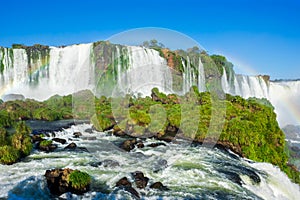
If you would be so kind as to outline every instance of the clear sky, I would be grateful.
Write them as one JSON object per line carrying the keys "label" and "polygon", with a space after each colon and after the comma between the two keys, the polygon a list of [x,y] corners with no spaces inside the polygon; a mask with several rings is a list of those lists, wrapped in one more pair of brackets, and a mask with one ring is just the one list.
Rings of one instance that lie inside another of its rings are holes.
{"label": "clear sky", "polygon": [[240,73],[245,73],[250,75],[259,74],[270,74],[272,79],[290,79],[300,78],[300,0],[261,0],[257,1],[243,0],[184,0],[180,1],[172,0],[142,0],[126,1],[66,0],[25,0],[0,0],[0,46],[10,47],[14,43],[19,43],[27,45],[38,43],[50,45],[65,45],[69,44],[91,42],[99,40],[104,40],[117,33],[135,28],[146,27],[161,27],[175,30],[190,36],[198,42],[211,54],[222,54],[235,64],[235,70]]}

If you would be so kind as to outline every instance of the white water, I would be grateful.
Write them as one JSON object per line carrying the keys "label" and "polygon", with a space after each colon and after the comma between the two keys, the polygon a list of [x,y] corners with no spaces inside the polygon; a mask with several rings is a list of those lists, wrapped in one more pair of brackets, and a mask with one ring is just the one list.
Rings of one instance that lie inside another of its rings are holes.
{"label": "white water", "polygon": [[[83,197],[78,197],[85,199],[125,199],[124,195],[131,199],[130,195],[114,188],[116,182],[121,178],[125,176],[130,179],[130,173],[138,170],[144,172],[145,176],[150,178],[150,184],[159,180],[171,190],[162,192],[148,188],[142,190],[138,190],[143,199],[185,199],[189,198],[198,199],[275,199],[297,199],[300,195],[300,189],[298,185],[292,184],[286,176],[277,168],[270,164],[262,163],[250,163],[246,160],[233,158],[227,153],[202,147],[190,147],[189,143],[173,144],[168,144],[154,148],[146,147],[142,149],[135,149],[131,152],[125,152],[118,148],[117,144],[121,142],[123,139],[103,133],[95,132],[91,134],[85,132],[86,128],[91,128],[91,125],[84,124],[75,126],[60,132],[56,132],[56,137],[63,138],[69,142],[74,142],[80,147],[86,147],[89,152],[83,151],[72,152],[63,150],[64,145],[58,144],[59,147],[57,151],[50,153],[46,153],[35,151],[23,161],[10,166],[4,165],[0,165],[0,198],[19,199],[29,198],[34,199],[50,199],[50,194],[46,187],[46,183],[43,175],[47,169],[56,168],[67,168],[77,169],[87,172],[93,176],[92,191],[88,193]],[[240,186],[234,182],[219,170],[231,173],[235,173],[242,178],[244,183]],[[105,160],[112,160],[119,163],[119,166],[102,166],[94,167],[90,164]],[[251,181],[246,172],[248,171],[257,174],[262,181],[258,184]],[[72,138],[73,132],[78,131],[83,133],[82,137],[78,139]],[[152,140],[146,140],[145,145],[158,141]],[[107,188],[108,192],[103,192],[103,187]],[[97,139],[88,140],[93,137]]]}
{"label": "white water", "polygon": [[289,124],[300,124],[300,81],[283,81],[281,82],[265,81],[262,76],[255,76],[235,75],[233,84],[230,83],[227,74],[223,72],[222,80],[222,84],[223,90],[227,93],[241,96],[245,98],[254,97],[261,98],[265,98],[269,100],[275,108],[275,112],[277,113],[277,119],[281,128]]}
{"label": "white water", "polygon": [[[129,65],[127,71],[122,72],[122,74],[117,76],[117,86],[115,89],[114,94],[121,92],[126,94],[127,93],[141,94],[143,96],[150,96],[152,88],[156,87],[162,91],[169,93],[172,91],[172,79],[171,72],[169,68],[166,63],[166,60],[159,56],[159,52],[155,50],[151,49],[147,49],[143,47],[131,46],[127,47],[129,59]],[[120,70],[120,66],[116,66],[118,67],[118,73]],[[116,53],[119,53],[118,48]]]}
{"label": "white water", "polygon": [[198,88],[200,92],[202,92],[206,91],[205,80],[205,75],[203,63],[201,62],[201,58],[199,58],[198,73]]}
{"label": "white water", "polygon": [[[89,89],[93,91],[95,80],[95,64],[92,60],[92,44],[82,44],[69,46],[62,48],[50,47],[49,62],[42,66],[45,62],[40,55],[33,63],[32,58],[30,64],[33,71],[29,70],[27,55],[25,49],[13,49],[13,60],[10,55],[9,49],[3,47],[0,53],[0,58],[4,66],[4,70],[0,75],[0,96],[11,94],[21,94],[28,98],[33,98],[39,100],[44,100],[56,94],[63,95],[70,94],[83,89]],[[142,47],[132,46],[125,47],[128,53],[129,62],[129,66],[121,66],[120,58],[121,54],[120,50],[117,45],[114,54],[119,60],[117,67],[115,76],[117,83],[114,94],[119,92],[128,93],[139,93],[143,96],[149,95],[152,88],[157,87],[162,91],[166,93],[171,93],[173,86],[172,74],[167,64],[165,59],[159,56],[159,52],[152,49],[147,49]],[[275,108],[280,126],[283,127],[288,124],[300,124],[300,81],[285,81],[279,82],[265,81],[262,76],[251,76],[227,74],[225,70],[221,79],[224,92],[235,95],[239,95],[245,98],[252,97],[265,98],[269,99]],[[182,90],[178,93],[186,93],[192,85],[197,85],[200,91],[205,91],[205,79],[203,65],[199,60],[198,69],[191,68],[190,60],[187,56],[187,62],[182,62],[184,70],[182,77]],[[35,82],[29,81],[34,78]],[[196,70],[198,70],[198,77],[197,75]],[[229,80],[233,80],[232,84]]]}
{"label": "white water", "polygon": [[[74,45],[61,48],[51,47],[50,52],[50,60],[47,66],[42,66],[41,55],[35,63],[31,63],[31,65],[34,70],[31,74],[28,67],[28,60],[26,52],[24,49],[13,49],[14,57],[13,66],[5,59],[5,68],[0,79],[0,95],[2,96],[8,94],[21,94],[28,98],[33,98],[39,100],[44,100],[56,94],[65,95],[84,89],[92,89],[93,85],[93,80],[94,69],[90,58],[91,44],[83,44],[79,45]],[[30,77],[34,76],[37,76],[38,83],[30,82]]]}

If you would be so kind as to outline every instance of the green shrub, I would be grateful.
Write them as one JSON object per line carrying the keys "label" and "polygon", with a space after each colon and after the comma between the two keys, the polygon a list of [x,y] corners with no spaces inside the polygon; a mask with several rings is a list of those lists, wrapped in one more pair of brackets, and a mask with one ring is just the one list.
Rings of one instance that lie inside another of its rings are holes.
{"label": "green shrub", "polygon": [[5,129],[1,127],[0,128],[0,146],[3,146],[7,144],[7,133],[6,129]]}
{"label": "green shrub", "polygon": [[0,162],[3,164],[12,164],[16,162],[17,162],[20,157],[19,151],[11,146],[5,145],[6,146],[1,146],[0,149]]}
{"label": "green shrub", "polygon": [[29,127],[23,121],[19,123],[18,123],[16,128],[16,132],[17,133],[13,134],[11,141],[12,146],[17,150],[20,151],[21,156],[25,156],[29,155],[33,147],[30,136],[31,131]]}
{"label": "green shrub", "polygon": [[91,176],[88,174],[84,172],[81,172],[77,170],[71,172],[68,178],[68,182],[71,183],[71,187],[78,190],[82,190],[86,188],[90,185],[91,181]]}

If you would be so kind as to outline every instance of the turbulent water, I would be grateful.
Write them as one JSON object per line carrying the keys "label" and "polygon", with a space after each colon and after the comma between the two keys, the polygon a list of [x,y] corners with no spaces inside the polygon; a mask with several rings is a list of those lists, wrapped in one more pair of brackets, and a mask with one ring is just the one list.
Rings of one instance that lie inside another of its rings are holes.
{"label": "turbulent water", "polygon": [[[175,143],[165,143],[167,146],[147,147],[126,152],[117,147],[124,140],[106,133],[95,132],[89,133],[84,131],[92,126],[83,124],[73,126],[62,131],[55,132],[56,137],[65,138],[69,143],[74,142],[80,147],[84,147],[89,151],[67,151],[62,149],[67,145],[58,144],[58,149],[50,153],[35,151],[23,161],[12,165],[0,165],[0,198],[17,199],[48,199],[53,198],[47,188],[47,184],[43,175],[47,169],[56,168],[67,168],[78,169],[92,175],[93,179],[91,191],[82,196],[78,196],[70,194],[63,194],[61,198],[74,199],[128,199],[135,198],[123,190],[114,187],[117,181],[125,176],[132,180],[130,172],[141,171],[149,178],[150,183],[160,181],[171,190],[161,191],[149,188],[149,184],[146,188],[141,190],[137,189],[142,199],[297,199],[300,195],[300,189],[298,185],[291,183],[287,176],[276,167],[266,163],[257,163],[243,159],[231,153],[215,149],[210,149],[191,145],[183,141]],[[82,138],[73,138],[73,133],[78,131],[83,132]],[[148,139],[144,141],[146,145],[157,141]]]}

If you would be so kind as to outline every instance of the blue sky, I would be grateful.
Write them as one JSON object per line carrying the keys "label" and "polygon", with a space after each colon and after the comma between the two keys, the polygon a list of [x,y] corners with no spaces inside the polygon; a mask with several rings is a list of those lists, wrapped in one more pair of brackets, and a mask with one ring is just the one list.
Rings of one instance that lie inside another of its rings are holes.
{"label": "blue sky", "polygon": [[0,46],[11,46],[14,42],[29,45],[37,43],[52,45],[63,45],[104,40],[115,34],[134,28],[147,27],[160,27],[175,30],[187,35],[194,39],[200,44],[211,54],[222,54],[235,64],[235,70],[240,73],[253,74],[270,74],[272,79],[287,78],[295,79],[300,77],[300,0],[263,0],[259,1],[241,0],[230,0],[226,1],[216,0],[186,0],[182,1],[170,0],[161,1],[157,0],[147,1],[140,0],[128,1],[64,0],[39,1],[33,0],[24,1],[12,0],[7,1],[1,0]]}

